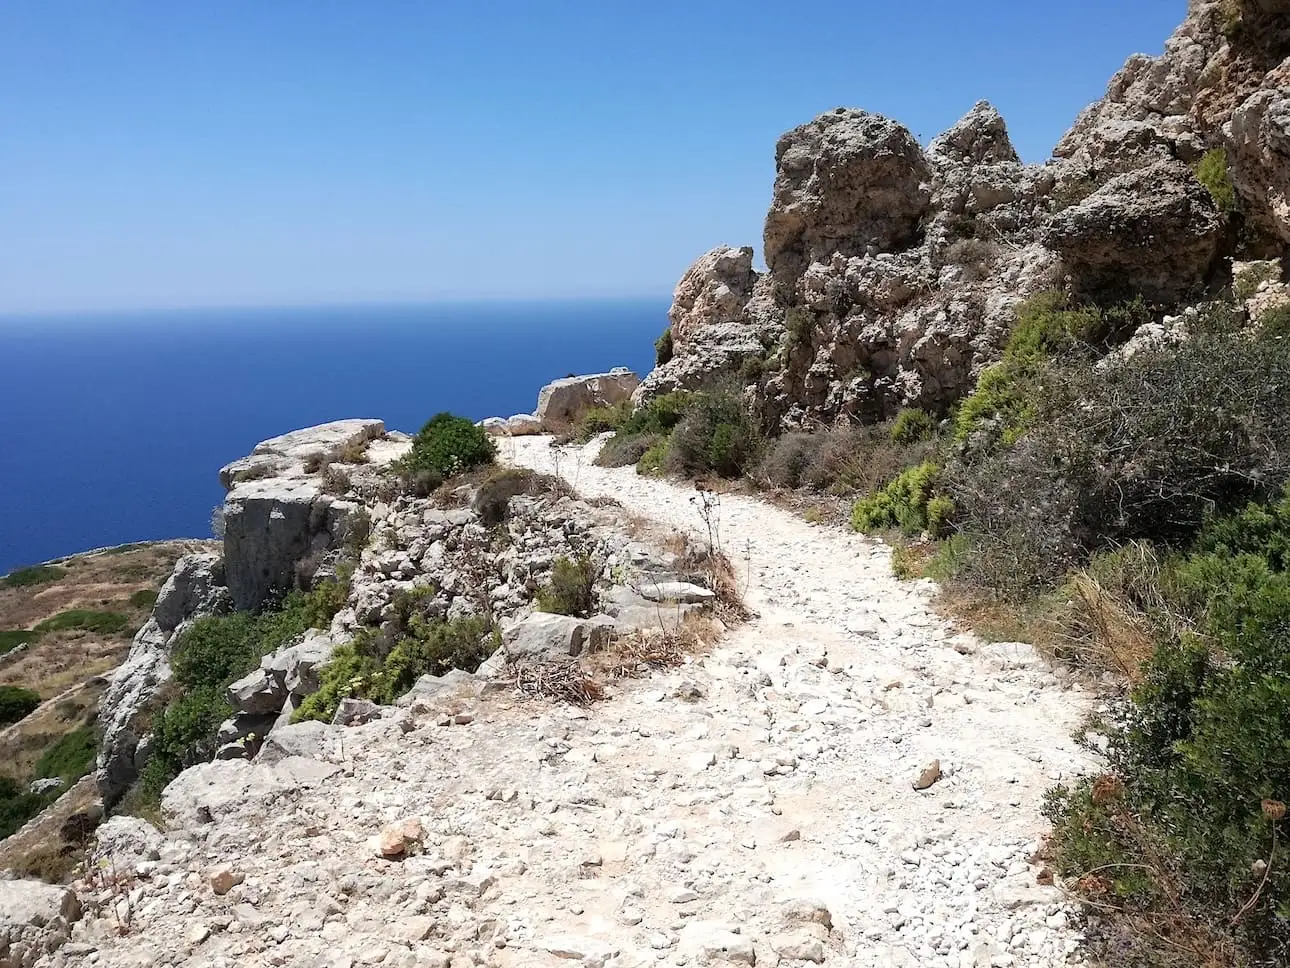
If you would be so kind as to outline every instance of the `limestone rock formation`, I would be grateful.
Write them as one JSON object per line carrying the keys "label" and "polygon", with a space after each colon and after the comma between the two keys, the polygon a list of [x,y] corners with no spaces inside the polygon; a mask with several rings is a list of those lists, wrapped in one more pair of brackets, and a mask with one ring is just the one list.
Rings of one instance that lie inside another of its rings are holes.
{"label": "limestone rock formation", "polygon": [[[1105,97],[1081,113],[1046,165],[1022,164],[997,110],[982,101],[924,149],[900,123],[862,111],[838,108],[786,133],[775,148],[776,178],[763,238],[767,275],[754,271],[752,250],[721,247],[704,255],[681,277],[671,311],[674,356],[646,377],[636,399],[739,379],[769,431],[844,421],[877,421],[913,405],[940,414],[971,390],[981,369],[997,359],[1022,299],[1046,289],[1066,288],[1081,296],[1109,300],[1137,294],[1171,312],[1206,287],[1224,287],[1229,257],[1280,259],[1290,237],[1290,8],[1281,0],[1193,0],[1187,16],[1159,56],[1133,55],[1110,82]],[[1194,172],[1202,157],[1221,148],[1236,195],[1235,212],[1222,211]]]}
{"label": "limestone rock formation", "polygon": [[60,948],[68,941],[72,924],[81,917],[81,906],[76,894],[67,888],[29,880],[0,880],[0,968],[30,968],[39,958]]}
{"label": "limestone rock formation", "polygon": [[585,410],[599,406],[612,406],[630,398],[640,381],[636,375],[626,368],[620,367],[605,373],[571,377],[557,380],[544,386],[540,391],[534,416],[545,431],[558,430],[568,426]]}
{"label": "limestone rock formation", "polygon": [[1139,293],[1151,301],[1177,301],[1206,281],[1215,260],[1225,224],[1209,194],[1185,165],[1176,161],[1161,161],[1113,178],[1083,201],[1054,216],[1043,238],[1059,254],[1081,290],[1107,290],[1129,296]]}

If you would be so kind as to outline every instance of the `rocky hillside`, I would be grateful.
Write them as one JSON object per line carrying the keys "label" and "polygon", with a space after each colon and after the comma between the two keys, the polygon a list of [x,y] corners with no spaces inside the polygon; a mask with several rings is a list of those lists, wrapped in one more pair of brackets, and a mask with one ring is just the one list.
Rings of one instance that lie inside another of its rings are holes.
{"label": "rocky hillside", "polygon": [[766,273],[753,269],[753,249],[720,247],[702,256],[680,279],[671,313],[671,357],[647,377],[637,399],[732,379],[749,386],[768,429],[849,420],[875,422],[909,406],[940,414],[969,391],[983,366],[997,359],[1019,302],[1043,290],[1062,289],[1104,305],[1140,296],[1157,323],[1180,306],[1232,284],[1232,260],[1284,259],[1290,239],[1290,4],[1282,0],[1195,2],[1159,57],[1134,55],[1111,81],[1106,96],[1083,112],[1044,165],[1021,164],[999,113],[984,101],[924,148],[900,122],[842,107],[786,133],[775,147],[776,176],[763,239]]}

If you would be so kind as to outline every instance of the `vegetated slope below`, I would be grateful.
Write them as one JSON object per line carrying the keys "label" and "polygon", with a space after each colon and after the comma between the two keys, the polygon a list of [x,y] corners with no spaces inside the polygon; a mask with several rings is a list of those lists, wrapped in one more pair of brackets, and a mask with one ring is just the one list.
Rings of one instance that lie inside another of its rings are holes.
{"label": "vegetated slope below", "polygon": [[[316,742],[293,747],[310,760],[199,767],[185,773],[165,793],[170,827],[146,878],[122,886],[132,890],[124,938],[111,911],[85,920],[50,964],[69,964],[96,948],[101,966],[133,964],[146,957],[307,964],[445,964],[642,966],[685,957],[692,964],[802,962],[899,965],[1066,965],[1077,940],[1056,890],[1038,885],[1029,859],[1044,828],[1037,809],[1043,789],[1085,765],[1069,736],[1087,699],[1060,684],[1025,645],[984,645],[947,627],[928,607],[928,590],[889,578],[886,548],[858,536],[810,527],[753,499],[726,498],[720,512],[722,543],[750,574],[748,599],[762,613],[692,664],[622,685],[612,698],[587,710],[506,696],[457,700],[452,710],[410,708],[392,719],[339,731],[318,725]],[[566,449],[558,470],[588,497],[613,496],[644,518],[707,534],[685,487],[596,468]],[[424,847],[396,864],[379,858],[367,840],[389,823],[416,817],[424,830]],[[503,444],[503,458],[550,471],[553,453],[544,439]],[[921,793],[912,783],[937,758],[944,777]]]}

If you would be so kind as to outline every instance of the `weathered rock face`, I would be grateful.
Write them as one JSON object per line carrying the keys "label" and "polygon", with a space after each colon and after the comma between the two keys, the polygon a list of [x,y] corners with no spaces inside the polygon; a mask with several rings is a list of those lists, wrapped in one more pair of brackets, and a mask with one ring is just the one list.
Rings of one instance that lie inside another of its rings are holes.
{"label": "weathered rock face", "polygon": [[568,427],[581,413],[593,407],[614,405],[630,398],[641,380],[628,369],[619,367],[606,373],[564,378],[545,385],[540,392],[534,416],[544,430],[553,431]]}
{"label": "weathered rock face", "polygon": [[81,917],[81,906],[74,892],[65,887],[28,880],[0,880],[0,968],[28,968],[42,957],[57,950],[67,942],[74,922]]}
{"label": "weathered rock face", "polygon": [[224,519],[225,566],[229,588],[235,607],[241,610],[256,610],[275,594],[289,590],[294,583],[294,565],[313,550],[315,536],[326,534],[324,494],[318,481],[300,478],[267,478],[236,484],[225,500]]}
{"label": "weathered rock face", "polygon": [[1086,199],[1053,217],[1043,240],[1059,253],[1082,290],[1107,290],[1127,296],[1140,293],[1150,301],[1176,301],[1203,283],[1213,267],[1225,224],[1207,190],[1199,184],[1185,165],[1175,161],[1162,161],[1116,177]]}
{"label": "weathered rock face", "polygon": [[[861,111],[839,108],[785,134],[777,146],[775,191],[763,234],[767,276],[755,274],[751,250],[722,247],[699,258],[678,284],[672,310],[674,358],[646,376],[638,401],[672,389],[705,387],[738,373],[768,430],[846,420],[877,421],[911,405],[939,414],[971,390],[982,368],[997,359],[1021,300],[1045,289],[1068,288],[1081,296],[1110,300],[1140,294],[1170,310],[1207,285],[1223,286],[1226,257],[1281,258],[1290,235],[1290,12],[1283,0],[1196,1],[1159,58],[1134,54],[1112,80],[1104,98],[1083,112],[1045,165],[1022,165],[997,110],[982,101],[924,150],[901,124]],[[1213,148],[1225,148],[1239,202],[1237,215],[1220,212],[1192,169]]]}
{"label": "weathered rock face", "polygon": [[243,481],[272,476],[297,477],[312,472],[305,467],[336,459],[348,451],[366,448],[369,443],[385,436],[384,421],[372,419],[347,419],[296,430],[261,442],[253,449],[252,454],[226,465],[220,472],[220,479],[226,490]]}
{"label": "weathered rock face", "polygon": [[878,115],[841,108],[785,133],[776,146],[776,175],[773,201],[765,224],[764,251],[767,265],[776,278],[790,284],[810,263],[839,254],[850,256],[897,250],[913,241],[931,196],[924,184],[930,173],[921,148],[906,127]]}

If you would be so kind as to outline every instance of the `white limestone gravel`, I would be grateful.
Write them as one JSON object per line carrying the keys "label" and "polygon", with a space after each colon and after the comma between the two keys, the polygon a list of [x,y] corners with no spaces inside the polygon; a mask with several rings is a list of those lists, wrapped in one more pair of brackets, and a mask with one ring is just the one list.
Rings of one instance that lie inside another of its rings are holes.
{"label": "white limestone gravel", "polygon": [[[1030,859],[1045,828],[1039,809],[1045,788],[1089,766],[1070,736],[1090,702],[1023,645],[989,645],[951,628],[930,609],[931,585],[895,581],[883,545],[840,530],[808,524],[753,497],[721,497],[719,540],[747,582],[746,600],[759,614],[689,666],[621,685],[610,700],[586,710],[499,695],[470,703],[472,715],[421,714],[328,733],[316,756],[329,766],[304,788],[252,780],[247,764],[216,764],[175,787],[172,824],[157,860],[134,865],[123,888],[129,926],[108,911],[77,926],[71,942],[47,962],[55,965],[328,966],[629,966],[710,964],[892,966],[1055,966],[1079,962],[1076,923],[1056,890],[1038,885]],[[590,448],[553,450],[545,437],[504,440],[503,459],[566,477],[585,497],[613,497],[642,518],[707,536],[691,487],[592,466]],[[385,825],[419,817],[425,843],[398,862],[380,858],[368,843]],[[209,877],[220,869],[244,880],[216,896]],[[922,792],[913,783],[934,759],[943,776]],[[196,813],[204,797],[212,822]]]}

